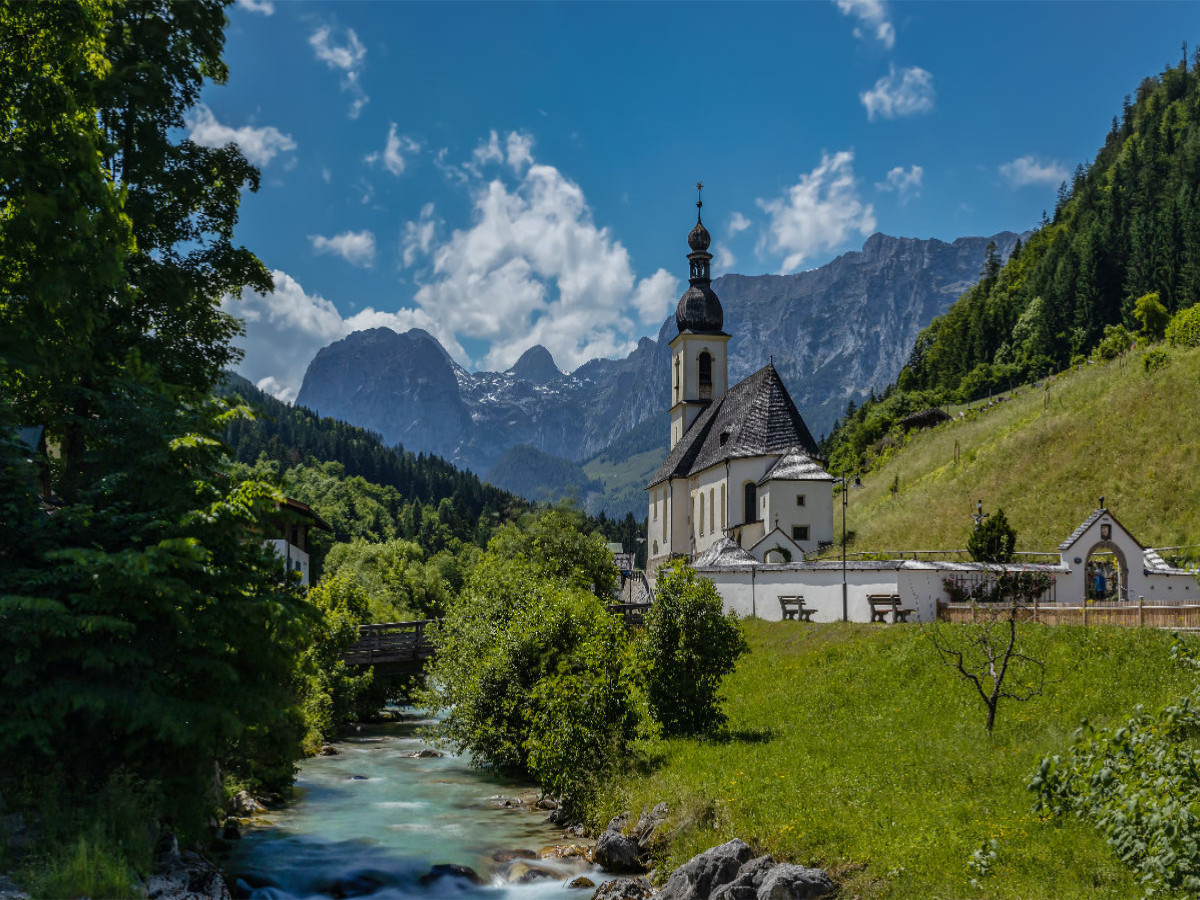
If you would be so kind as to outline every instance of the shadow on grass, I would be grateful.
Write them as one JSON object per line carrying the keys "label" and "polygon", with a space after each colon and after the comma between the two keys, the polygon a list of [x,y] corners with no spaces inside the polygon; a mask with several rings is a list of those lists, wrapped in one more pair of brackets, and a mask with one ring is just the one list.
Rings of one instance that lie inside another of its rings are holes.
{"label": "shadow on grass", "polygon": [[730,729],[726,728],[703,739],[711,743],[726,744],[738,743],[745,744],[768,744],[776,737],[776,732],[769,728]]}

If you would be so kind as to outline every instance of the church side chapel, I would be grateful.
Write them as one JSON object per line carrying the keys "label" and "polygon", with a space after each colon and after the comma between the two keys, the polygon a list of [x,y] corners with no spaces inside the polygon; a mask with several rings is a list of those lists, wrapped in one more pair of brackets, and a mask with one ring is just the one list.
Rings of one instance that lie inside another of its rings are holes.
{"label": "church side chapel", "polygon": [[727,348],[731,336],[723,331],[723,308],[711,285],[710,236],[701,219],[702,200],[697,198],[698,220],[688,236],[689,283],[676,308],[677,335],[671,342],[670,452],[649,483],[648,571],[653,574],[662,563],[674,557],[695,557],[727,537],[760,561],[788,562],[833,540],[833,478],[822,465],[817,446],[772,363],[729,388]]}

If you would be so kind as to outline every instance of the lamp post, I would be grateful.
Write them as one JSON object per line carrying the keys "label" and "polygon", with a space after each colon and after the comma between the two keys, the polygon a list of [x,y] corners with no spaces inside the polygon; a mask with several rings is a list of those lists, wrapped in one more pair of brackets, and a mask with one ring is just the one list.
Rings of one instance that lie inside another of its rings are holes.
{"label": "lamp post", "polygon": [[[835,479],[834,484],[841,484],[842,529],[842,621],[848,621],[848,593],[847,570],[846,527],[846,519],[848,496],[848,487],[845,476]],[[853,483],[856,488],[862,488],[861,479],[857,474]]]}

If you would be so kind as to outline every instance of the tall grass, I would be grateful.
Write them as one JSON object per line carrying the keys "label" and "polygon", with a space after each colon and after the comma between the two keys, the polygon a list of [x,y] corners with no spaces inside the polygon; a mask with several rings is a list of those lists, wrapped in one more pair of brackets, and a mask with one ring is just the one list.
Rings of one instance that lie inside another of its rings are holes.
{"label": "tall grass", "polygon": [[[1194,478],[1200,460],[1200,418],[1195,393],[1200,381],[1200,350],[1168,350],[1168,365],[1147,375],[1140,350],[1126,359],[1070,371],[1051,380],[1049,391],[1026,386],[1011,400],[986,409],[968,421],[956,421],[917,435],[885,464],[863,476],[864,490],[850,492],[847,528],[857,534],[851,550],[955,549],[964,547],[977,500],[983,499],[985,511],[1001,508],[1018,532],[1017,550],[1052,551],[1098,504],[1100,498],[1145,545],[1174,546],[1200,541],[1200,479]],[[893,495],[891,488],[898,478],[899,491]]]}
{"label": "tall grass", "polygon": [[[985,735],[983,706],[973,691],[945,666],[919,628],[748,622],[745,627],[753,649],[725,685],[730,732],[722,740],[659,742],[649,770],[628,777],[613,787],[598,816],[667,801],[677,827],[666,863],[673,867],[706,848],[737,836],[780,859],[825,866],[843,883],[844,896],[868,898],[1130,898],[1141,894],[1132,877],[1087,824],[1039,821],[1024,783],[1043,754],[1067,747],[1081,719],[1108,724],[1126,718],[1139,702],[1153,708],[1193,687],[1190,677],[1169,661],[1170,635],[1155,630],[1024,626],[1020,638],[1032,652],[1046,659],[1053,681],[1040,699],[1000,706],[994,735]],[[983,873],[967,867],[974,851],[996,839],[996,861]]]}

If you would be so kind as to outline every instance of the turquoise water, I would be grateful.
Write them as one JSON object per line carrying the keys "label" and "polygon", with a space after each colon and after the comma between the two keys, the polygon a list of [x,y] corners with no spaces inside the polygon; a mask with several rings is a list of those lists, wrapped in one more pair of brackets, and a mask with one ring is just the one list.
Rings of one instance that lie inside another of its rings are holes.
{"label": "turquoise water", "polygon": [[[340,754],[304,761],[297,777],[297,799],[285,808],[263,814],[272,826],[251,828],[235,846],[224,867],[237,883],[236,896],[277,900],[326,897],[417,898],[427,900],[468,895],[493,900],[586,900],[592,892],[565,888],[567,881],[583,872],[598,884],[601,880],[583,860],[538,859],[503,862],[496,859],[516,850],[536,852],[547,846],[570,843],[561,830],[545,823],[546,813],[502,806],[502,797],[531,797],[527,786],[501,783],[470,768],[465,757],[412,758],[408,755],[430,746],[415,735],[418,727],[428,722],[407,709],[398,722],[372,726],[337,744]],[[482,888],[457,877],[440,877],[422,886],[421,881],[437,863],[471,867],[486,881]],[[531,883],[513,883],[523,875]]]}

